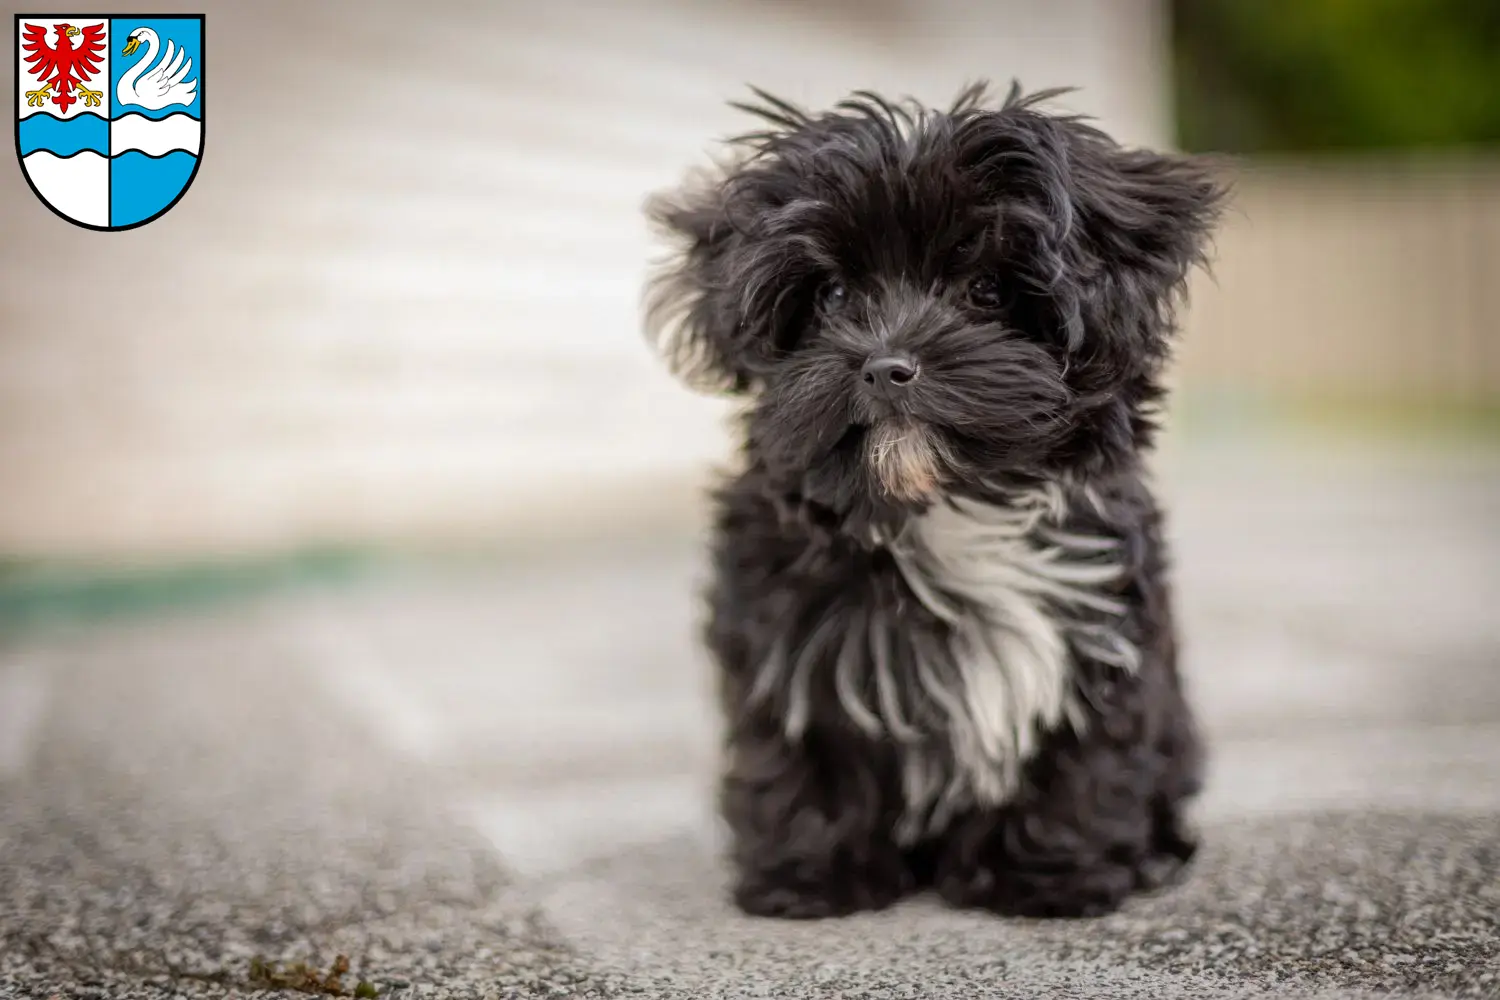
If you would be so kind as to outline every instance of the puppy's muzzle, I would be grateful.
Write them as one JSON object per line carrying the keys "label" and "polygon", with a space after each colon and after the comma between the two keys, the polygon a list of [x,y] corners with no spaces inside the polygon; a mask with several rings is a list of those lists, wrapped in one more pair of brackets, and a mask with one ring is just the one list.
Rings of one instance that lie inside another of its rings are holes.
{"label": "puppy's muzzle", "polygon": [[878,353],[870,357],[862,367],[860,375],[863,392],[871,399],[882,404],[893,404],[899,402],[907,393],[910,387],[917,379],[919,369],[914,359],[903,353]]}

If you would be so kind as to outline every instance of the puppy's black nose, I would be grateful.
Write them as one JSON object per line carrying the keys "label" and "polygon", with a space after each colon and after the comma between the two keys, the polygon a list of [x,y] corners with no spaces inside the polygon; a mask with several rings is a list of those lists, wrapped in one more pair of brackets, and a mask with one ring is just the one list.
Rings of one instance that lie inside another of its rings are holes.
{"label": "puppy's black nose", "polygon": [[861,376],[866,388],[874,394],[883,398],[894,398],[917,377],[917,366],[910,358],[899,354],[882,354],[870,357],[862,367]]}

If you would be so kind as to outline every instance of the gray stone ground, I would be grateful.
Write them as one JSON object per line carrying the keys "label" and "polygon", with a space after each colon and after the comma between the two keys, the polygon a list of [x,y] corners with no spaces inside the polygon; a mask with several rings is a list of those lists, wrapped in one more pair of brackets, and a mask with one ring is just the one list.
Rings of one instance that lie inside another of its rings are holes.
{"label": "gray stone ground", "polygon": [[1095,922],[1002,921],[916,900],[885,913],[811,925],[748,920],[727,907],[708,800],[715,738],[706,669],[691,643],[698,556],[689,532],[497,566],[412,575],[189,614],[16,636],[0,644],[0,996],[154,997],[253,994],[252,958],[329,964],[340,953],[384,996],[941,997],[1500,996],[1500,462],[1493,457],[1212,454],[1177,456],[1164,482],[1174,509],[1188,673],[1215,745],[1215,775],[1198,814],[1207,846],[1188,884]]}

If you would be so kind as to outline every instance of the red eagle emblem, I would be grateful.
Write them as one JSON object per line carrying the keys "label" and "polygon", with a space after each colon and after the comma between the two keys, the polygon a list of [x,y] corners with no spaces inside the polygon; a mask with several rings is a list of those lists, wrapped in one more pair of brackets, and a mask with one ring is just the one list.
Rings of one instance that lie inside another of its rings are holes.
{"label": "red eagle emblem", "polygon": [[84,86],[102,67],[105,27],[103,23],[81,28],[67,23],[57,23],[52,26],[56,36],[56,48],[49,46],[46,41],[46,28],[40,25],[26,24],[23,48],[30,72],[44,84],[40,89],[26,92],[29,106],[41,107],[47,98],[65,114],[80,98],[86,107],[99,107],[104,94]]}

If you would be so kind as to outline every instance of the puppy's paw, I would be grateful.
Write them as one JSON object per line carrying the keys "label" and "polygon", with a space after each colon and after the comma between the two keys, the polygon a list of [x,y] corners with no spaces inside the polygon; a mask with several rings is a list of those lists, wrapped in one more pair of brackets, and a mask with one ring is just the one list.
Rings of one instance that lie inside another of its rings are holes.
{"label": "puppy's paw", "polygon": [[783,885],[743,882],[735,888],[734,901],[741,910],[749,915],[804,920],[834,917],[856,912],[860,909],[852,899],[811,888],[801,888]]}
{"label": "puppy's paw", "polygon": [[1151,893],[1172,887],[1183,881],[1186,865],[1181,859],[1167,854],[1150,856],[1137,867],[1135,874],[1135,888],[1142,893]]}
{"label": "puppy's paw", "polygon": [[795,919],[822,919],[887,908],[913,889],[911,878],[895,863],[889,865],[858,868],[844,863],[816,873],[803,866],[782,868],[771,872],[743,873],[734,889],[734,901],[740,909],[751,915]]}
{"label": "puppy's paw", "polygon": [[1198,838],[1182,821],[1176,810],[1164,806],[1157,814],[1152,842],[1149,852],[1136,868],[1137,888],[1144,892],[1153,892],[1173,886],[1183,881],[1198,849]]}
{"label": "puppy's paw", "polygon": [[1044,918],[1086,918],[1103,916],[1115,912],[1138,887],[1138,873],[1133,866],[1105,862],[1089,868],[1073,868],[1057,871],[1033,871],[1011,868],[998,870],[982,865],[970,870],[948,871],[940,874],[936,884],[940,896],[952,905],[963,908],[984,909],[1005,916]]}

